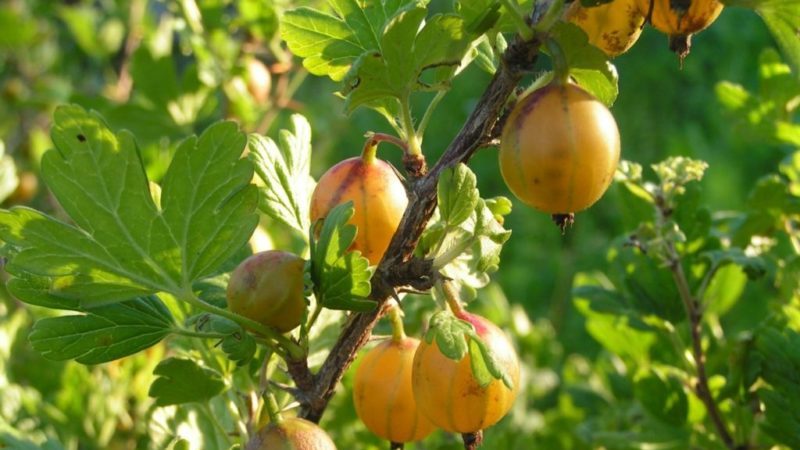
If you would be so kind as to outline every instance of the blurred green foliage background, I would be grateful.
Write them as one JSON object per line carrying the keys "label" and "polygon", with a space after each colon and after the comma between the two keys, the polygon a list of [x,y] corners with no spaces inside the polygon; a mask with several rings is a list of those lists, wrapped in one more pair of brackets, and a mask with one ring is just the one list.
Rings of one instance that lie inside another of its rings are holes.
{"label": "blurred green foliage background", "polygon": [[[56,105],[72,102],[101,111],[113,129],[130,129],[136,135],[151,178],[158,180],[179,140],[224,117],[239,120],[245,130],[276,136],[293,112],[305,115],[312,125],[314,152],[312,173],[318,176],[337,161],[360,153],[366,131],[393,131],[376,113],[362,109],[347,118],[335,83],[306,74],[281,45],[276,32],[280,11],[289,6],[319,4],[315,1],[211,0],[207,1],[111,0],[8,0],[0,4],[0,147],[14,163],[3,171],[4,183],[25,172],[37,174],[39,157],[52,146],[48,136],[51,114]],[[471,306],[511,332],[527,369],[523,396],[507,419],[487,432],[485,449],[593,448],[591,430],[621,428],[632,418],[624,417],[621,398],[633,403],[632,385],[606,375],[618,361],[587,333],[584,315],[577,312],[572,291],[578,274],[609,271],[608,250],[651,213],[617,184],[596,206],[577,215],[576,225],[562,235],[547,216],[517,203],[505,225],[514,231],[493,282]],[[759,91],[759,58],[776,45],[760,19],[751,9],[727,8],[713,26],[695,37],[691,54],[682,65],[667,48],[667,38],[649,27],[631,51],[613,61],[619,73],[620,95],[612,109],[622,134],[623,157],[646,166],[676,154],[708,161],[710,167],[698,191],[699,201],[721,218],[727,211],[741,209],[758,178],[773,171],[795,148],[765,139],[724,109],[717,95],[719,81],[730,81],[750,91]],[[178,414],[162,420],[147,399],[148,378],[163,348],[113,364],[93,367],[47,361],[31,350],[24,338],[34,319],[53,312],[23,305],[6,295],[0,305],[0,448],[170,448],[172,428],[203,421]],[[491,76],[473,66],[458,77],[431,121],[423,146],[429,162],[435,161],[459,130]],[[342,449],[378,448],[381,444],[357,423],[349,394],[352,370],[322,423]],[[500,177],[495,149],[482,149],[468,165],[477,175],[482,197],[511,196]],[[253,57],[263,60],[273,70],[272,97],[261,104],[247,93],[246,60]],[[752,306],[736,308],[728,321],[755,323],[769,313],[758,297],[775,295],[767,279],[748,286],[745,296]],[[26,204],[58,215],[60,211],[44,185],[34,195],[12,194],[3,205]],[[431,302],[415,298],[405,302],[409,333],[419,334]],[[461,448],[458,439],[440,433],[416,448]],[[270,238],[279,246],[297,245],[283,230],[266,222]],[[379,154],[400,167],[400,153],[386,145]],[[625,448],[636,441],[619,436],[604,445]],[[418,114],[432,96],[423,94],[414,99]],[[451,9],[450,1],[433,1],[433,8]],[[542,57],[531,75],[549,68]],[[377,333],[389,333],[383,323]],[[619,390],[608,395],[609,385]]]}

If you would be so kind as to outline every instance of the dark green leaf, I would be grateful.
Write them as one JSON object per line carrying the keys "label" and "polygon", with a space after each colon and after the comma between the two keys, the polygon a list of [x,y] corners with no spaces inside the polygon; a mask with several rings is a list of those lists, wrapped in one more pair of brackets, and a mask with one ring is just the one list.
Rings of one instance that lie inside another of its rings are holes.
{"label": "dark green leaf", "polygon": [[444,356],[455,361],[459,361],[467,355],[468,349],[467,340],[466,336],[472,331],[472,326],[468,323],[457,318],[453,314],[448,311],[439,311],[432,316],[430,321],[429,328],[425,335],[425,339],[429,344],[434,342]]}
{"label": "dark green leaf", "polygon": [[[457,10],[469,27],[470,32],[479,33],[497,34],[499,32],[517,32],[515,22],[511,17],[511,13],[503,6],[503,2],[496,0],[459,0]],[[527,13],[531,11],[533,6],[533,1],[529,0],[510,0],[517,4],[520,11]]]}
{"label": "dark green leaf", "polygon": [[226,386],[220,375],[214,370],[198,366],[195,361],[177,358],[169,358],[160,362],[153,372],[156,377],[149,390],[149,396],[155,398],[156,405],[163,406],[194,402],[201,402],[209,400],[223,391]]}
{"label": "dark green leaf", "polygon": [[74,359],[85,364],[95,364],[110,361],[136,353],[157,343],[169,334],[173,325],[172,316],[160,300],[154,296],[93,308],[82,315],[72,315],[42,319],[36,322],[29,337],[33,347],[45,357],[56,360]]}
{"label": "dark green leaf", "polygon": [[481,387],[485,387],[495,379],[502,380],[505,385],[510,389],[514,388],[512,379],[499,362],[492,351],[478,335],[474,332],[470,334],[469,343],[469,352],[472,371],[474,376]]}
{"label": "dark green leaf", "polygon": [[253,336],[249,333],[245,333],[243,329],[242,331],[228,335],[227,337],[223,338],[221,348],[226,354],[230,360],[234,361],[238,367],[246,365],[252,360],[257,348],[256,342]]}
{"label": "dark green leaf", "polygon": [[771,386],[759,389],[758,394],[764,404],[766,422],[761,429],[776,440],[792,448],[800,448],[800,411],[796,407],[800,402],[800,334],[788,328],[782,332],[772,328],[766,328],[756,337],[756,348],[761,357],[761,378]]}
{"label": "dark green leaf", "polygon": [[52,138],[57,148],[46,153],[42,162],[43,177],[76,226],[72,226],[30,209],[20,208],[0,212],[0,237],[18,250],[10,260],[8,271],[14,275],[33,274],[51,278],[50,294],[77,300],[84,306],[119,301],[160,291],[179,293],[184,285],[213,273],[245,244],[257,223],[257,191],[248,183],[252,177],[252,166],[240,157],[245,145],[245,136],[231,123],[214,124],[198,139],[189,139],[180,146],[165,177],[160,210],[153,200],[139,153],[131,135],[125,132],[114,135],[96,114],[91,114],[76,106],[57,108]]}
{"label": "dark green leaf", "polygon": [[721,266],[732,263],[742,268],[750,279],[756,279],[762,276],[766,273],[766,267],[764,261],[758,257],[752,257],[745,255],[741,249],[733,248],[732,249],[711,251],[702,254],[711,261],[712,266]]}
{"label": "dark green leaf", "polygon": [[459,164],[455,167],[446,170],[441,174],[437,187],[438,202],[441,219],[447,226],[456,226],[467,220],[474,211],[479,198],[475,174],[465,164]]}
{"label": "dark green leaf", "polygon": [[666,423],[679,427],[686,423],[688,411],[688,401],[681,382],[673,377],[664,377],[657,372],[653,371],[637,378],[635,384],[635,395],[649,413]]}
{"label": "dark green leaf", "polygon": [[414,0],[397,1],[383,0],[377,1],[364,8],[354,0],[332,0],[331,5],[335,14],[328,14],[311,8],[303,7],[288,11],[284,14],[281,24],[281,34],[292,52],[303,59],[303,64],[312,74],[328,76],[335,81],[340,81],[350,69],[355,60],[367,52],[379,50],[382,31],[388,22],[398,14],[421,3]]}
{"label": "dark green leaf", "polygon": [[762,17],[776,40],[782,49],[785,56],[789,61],[793,68],[796,77],[800,77],[800,3],[796,0],[763,0],[756,5],[756,10]]}
{"label": "dark green leaf", "polygon": [[223,122],[210,126],[199,138],[189,138],[179,146],[162,183],[162,216],[179,246],[183,280],[197,280],[212,274],[247,242],[259,222],[255,210],[258,200],[256,188],[250,182],[253,176],[253,167],[247,160],[241,159],[246,143],[246,137],[233,122]]}
{"label": "dark green leaf", "polygon": [[553,29],[553,36],[558,42],[566,57],[570,76],[576,80],[578,85],[595,96],[600,101],[609,107],[613,104],[618,94],[618,75],[615,67],[608,61],[608,57],[599,49],[589,43],[585,33],[578,27],[572,23],[560,22]]}
{"label": "dark green leaf", "polygon": [[434,343],[445,357],[455,361],[460,361],[469,354],[472,373],[476,381],[481,387],[485,387],[495,379],[501,379],[509,389],[513,388],[512,380],[499,363],[493,352],[477,334],[474,328],[470,323],[460,319],[448,311],[439,311],[431,317],[429,328],[425,335],[426,343]]}
{"label": "dark green leaf", "polygon": [[72,310],[79,311],[82,309],[79,301],[76,299],[61,297],[55,294],[52,288],[52,281],[50,278],[37,276],[30,274],[24,273],[9,280],[6,285],[7,289],[18,299],[29,304],[55,309]]}
{"label": "dark green leaf", "polygon": [[357,251],[348,251],[357,233],[356,226],[347,223],[353,214],[352,201],[335,206],[325,218],[317,239],[312,238],[311,255],[311,275],[317,300],[326,308],[359,311],[368,311],[376,307],[376,302],[367,299],[371,290],[370,279],[372,275],[368,260]]}

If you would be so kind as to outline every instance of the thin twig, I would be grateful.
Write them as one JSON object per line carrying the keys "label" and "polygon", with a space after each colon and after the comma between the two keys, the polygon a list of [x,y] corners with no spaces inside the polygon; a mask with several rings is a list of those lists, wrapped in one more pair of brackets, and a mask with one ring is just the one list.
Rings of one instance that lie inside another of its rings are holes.
{"label": "thin twig", "polygon": [[[738,448],[723,419],[709,387],[705,364],[705,356],[702,346],[702,309],[697,298],[691,294],[689,284],[678,253],[673,243],[669,242],[666,247],[669,267],[683,303],[689,321],[692,344],[692,351],[697,373],[697,381],[693,387],[696,394],[705,406],[717,432],[727,448],[734,450]],[[659,206],[660,220],[665,221],[670,214],[663,202],[656,201]]]}

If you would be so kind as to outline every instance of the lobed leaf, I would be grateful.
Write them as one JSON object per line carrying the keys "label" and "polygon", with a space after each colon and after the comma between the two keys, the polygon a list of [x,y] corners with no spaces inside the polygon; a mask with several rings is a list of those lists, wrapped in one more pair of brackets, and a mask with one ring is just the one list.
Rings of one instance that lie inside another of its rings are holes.
{"label": "lobed leaf", "polygon": [[757,336],[756,345],[757,350],[761,357],[761,377],[769,386],[758,390],[759,396],[764,403],[765,421],[761,429],[775,440],[793,448],[800,447],[800,412],[795,406],[800,403],[800,334],[788,328],[782,332],[774,328],[766,328]]}
{"label": "lobed leaf", "polygon": [[[248,161],[240,159],[246,139],[233,123],[219,123],[211,126],[198,138],[190,138],[180,145],[164,179],[160,209],[153,199],[137,146],[129,132],[113,134],[97,114],[87,112],[75,105],[57,108],[52,135],[56,149],[46,153],[42,162],[42,176],[75,225],[70,225],[28,208],[16,208],[0,211],[0,237],[14,248],[7,268],[12,275],[29,281],[10,282],[20,291],[46,293],[50,300],[39,294],[38,300],[58,304],[55,297],[78,301],[81,307],[121,301],[161,291],[177,293],[193,282],[212,274],[243,246],[257,224],[257,190],[249,184],[253,171]],[[37,289],[32,290],[30,276],[42,277],[35,282]]]}
{"label": "lobed leaf", "polygon": [[369,311],[376,307],[376,302],[367,299],[371,291],[370,279],[372,275],[368,260],[361,256],[360,252],[349,250],[356,235],[356,226],[347,223],[353,214],[353,205],[351,201],[333,207],[322,223],[318,238],[311,238],[310,272],[316,298],[325,308],[358,311]]}
{"label": "lobed leaf", "polygon": [[198,366],[195,361],[173,357],[161,361],[155,369],[153,374],[157,377],[153,382],[148,393],[150,397],[154,397],[156,405],[161,406],[173,405],[192,402],[200,402],[207,401],[220,393],[225,389],[225,385],[220,374],[212,369]]}
{"label": "lobed leaf", "polygon": [[461,163],[455,167],[445,170],[440,176],[437,187],[438,202],[441,221],[448,227],[456,226],[467,220],[474,211],[479,198],[479,193],[477,189],[477,181],[474,173],[465,164]]}
{"label": "lobed leaf", "polygon": [[157,297],[153,296],[90,309],[84,314],[41,319],[35,323],[29,337],[32,347],[49,359],[60,360],[74,359],[85,364],[96,364],[110,361],[136,353],[158,343],[171,332],[174,321],[169,311]]}
{"label": "lobed leaf", "polygon": [[496,379],[502,380],[509,389],[513,389],[513,383],[510,377],[498,361],[493,352],[478,335],[471,324],[457,317],[448,311],[439,311],[431,317],[429,328],[425,335],[425,341],[429,344],[435,344],[441,353],[446,357],[455,361],[460,361],[469,354],[472,373],[479,386],[485,387]]}
{"label": "lobed leaf", "polygon": [[615,67],[609,61],[603,51],[590,44],[586,35],[578,26],[571,23],[559,22],[553,28],[553,37],[559,44],[567,61],[570,76],[576,81],[578,85],[590,93],[607,106],[612,106],[618,96],[618,75]]}
{"label": "lobed leaf", "polygon": [[387,21],[403,10],[424,3],[413,0],[380,0],[364,8],[355,0],[333,0],[329,3],[333,10],[333,15],[307,7],[303,7],[288,11],[284,14],[281,24],[281,33],[289,48],[293,53],[303,58],[303,64],[313,75],[328,76],[335,81],[341,81],[357,58],[368,51],[380,49],[379,37]]}
{"label": "lobed leaf", "polygon": [[282,129],[278,145],[270,138],[252,134],[249,140],[250,158],[260,179],[264,182],[264,187],[260,189],[261,193],[260,209],[269,216],[304,235],[310,226],[309,217],[310,196],[313,190],[313,180],[310,175],[311,143],[311,130],[308,122],[302,115],[292,115],[292,131]]}
{"label": "lobed leaf", "polygon": [[304,66],[313,74],[326,75],[335,81],[344,81],[343,94],[347,96],[346,107],[348,113],[363,105],[378,109],[383,115],[397,108],[398,100],[405,100],[410,93],[417,90],[443,89],[467,55],[473,41],[481,36],[474,28],[468,31],[462,16],[455,14],[438,14],[428,18],[427,1],[386,0],[362,4],[353,0],[337,0],[331,2],[332,14],[305,7],[289,11],[284,16],[282,36],[291,50],[303,59]]}

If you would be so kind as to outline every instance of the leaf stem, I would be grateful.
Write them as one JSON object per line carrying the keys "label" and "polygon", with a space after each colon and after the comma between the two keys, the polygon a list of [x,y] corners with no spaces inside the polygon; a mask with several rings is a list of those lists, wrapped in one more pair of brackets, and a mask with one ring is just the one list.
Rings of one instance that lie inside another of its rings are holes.
{"label": "leaf stem", "polygon": [[554,80],[556,83],[565,84],[569,82],[569,68],[566,57],[559,43],[554,38],[549,38],[544,42],[550,54],[553,63],[554,71]]}
{"label": "leaf stem", "polygon": [[290,356],[299,358],[303,357],[304,353],[301,347],[290,339],[273,329],[253,320],[234,313],[226,309],[220,308],[210,304],[197,297],[193,292],[188,291],[179,296],[180,299],[199,309],[227,318],[241,325],[246,328],[253,330],[263,335],[269,341],[277,342],[276,351],[288,353]]}
{"label": "leaf stem", "polygon": [[399,147],[403,151],[405,156],[409,154],[409,148],[407,143],[401,139],[391,135],[383,133],[368,132],[364,135],[368,139],[362,152],[362,160],[364,157],[364,152],[366,152],[368,146],[376,147],[379,142],[387,142]]}
{"label": "leaf stem", "polygon": [[210,332],[203,332],[195,331],[183,328],[173,328],[173,334],[189,337],[205,339],[223,339],[227,337],[227,334]]}
{"label": "leaf stem", "polygon": [[429,104],[417,128],[416,134],[421,141],[424,140],[424,134],[432,116],[434,111],[437,107],[440,102],[449,91],[443,90],[438,91]]}
{"label": "leaf stem", "polygon": [[412,156],[417,156],[422,155],[422,151],[420,145],[418,137],[415,131],[412,117],[410,104],[408,94],[402,98],[400,102],[402,113],[403,127],[404,135],[405,135],[408,147],[408,154]]}
{"label": "leaf stem", "polygon": [[370,136],[365,143],[360,157],[363,163],[368,164],[373,164],[376,158],[377,146],[378,141],[377,141]]}
{"label": "leaf stem", "polygon": [[278,424],[283,420],[277,400],[270,388],[267,375],[268,365],[271,358],[271,354],[267,354],[266,356],[260,372],[260,388],[262,391],[264,399],[264,406],[270,419],[270,422]]}
{"label": "leaf stem", "polygon": [[516,3],[511,0],[500,0],[500,1],[509,13],[519,33],[523,40],[528,41],[532,40],[534,37],[534,32],[526,21],[523,14]]}

